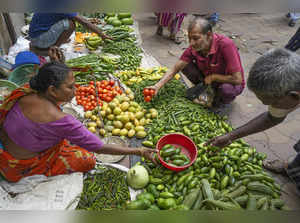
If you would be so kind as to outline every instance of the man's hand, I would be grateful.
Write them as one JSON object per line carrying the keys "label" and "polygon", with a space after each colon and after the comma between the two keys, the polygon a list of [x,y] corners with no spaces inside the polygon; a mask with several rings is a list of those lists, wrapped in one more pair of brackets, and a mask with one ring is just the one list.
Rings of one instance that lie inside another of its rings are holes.
{"label": "man's hand", "polygon": [[50,59],[53,63],[55,61],[57,62],[64,63],[65,61],[65,57],[63,52],[60,48],[56,46],[53,46],[49,48],[48,54],[50,58]]}
{"label": "man's hand", "polygon": [[206,85],[208,85],[212,84],[215,80],[213,75],[208,75],[210,76],[206,76],[204,81]]}
{"label": "man's hand", "polygon": [[102,39],[103,40],[107,39],[112,40],[113,40],[113,38],[103,33],[99,34],[99,35]]}
{"label": "man's hand", "polygon": [[145,88],[154,90],[155,91],[155,95],[154,93],[155,97],[158,93],[159,89],[158,87],[154,85],[154,86],[145,87]]}
{"label": "man's hand", "polygon": [[214,146],[222,148],[231,144],[232,142],[232,137],[230,133],[227,133],[227,134],[220,136],[214,138],[210,140],[203,145],[207,146]]}
{"label": "man's hand", "polygon": [[142,147],[140,148],[141,156],[151,161],[155,164],[158,164],[155,158],[154,154],[157,153],[157,150],[153,149],[150,149]]}

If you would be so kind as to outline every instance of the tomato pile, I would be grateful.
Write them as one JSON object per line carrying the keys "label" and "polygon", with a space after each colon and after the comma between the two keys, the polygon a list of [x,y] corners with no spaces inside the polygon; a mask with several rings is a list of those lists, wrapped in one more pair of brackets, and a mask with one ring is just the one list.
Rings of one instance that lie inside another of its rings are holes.
{"label": "tomato pile", "polygon": [[[80,105],[84,107],[84,111],[93,110],[97,107],[97,101],[98,99],[98,103],[101,107],[103,105],[103,101],[108,102],[112,101],[116,95],[120,94],[120,96],[123,92],[120,88],[119,86],[115,86],[115,81],[113,80],[104,80],[100,81],[96,81],[96,83],[93,82],[95,81],[90,81],[88,86],[78,86],[75,94],[76,96],[76,100],[78,105]],[[97,99],[96,93],[96,89],[97,87],[98,95],[99,96]]]}
{"label": "tomato pile", "polygon": [[155,90],[153,89],[148,88],[144,88],[143,92],[144,98],[144,99],[146,102],[150,102],[152,98],[155,94]]}

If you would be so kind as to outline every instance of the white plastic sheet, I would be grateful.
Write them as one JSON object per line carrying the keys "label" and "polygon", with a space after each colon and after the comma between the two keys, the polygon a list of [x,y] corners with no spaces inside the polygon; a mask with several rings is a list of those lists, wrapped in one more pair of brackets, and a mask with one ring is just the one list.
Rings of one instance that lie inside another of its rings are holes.
{"label": "white plastic sheet", "polygon": [[[68,207],[70,209],[75,209],[78,203],[79,202],[73,202],[76,197],[80,196],[83,186],[83,173],[74,173],[69,175],[62,175],[51,177],[46,177],[42,175],[38,175],[27,177],[22,179],[16,183],[9,183],[5,181],[0,181],[0,210],[64,210]],[[17,194],[13,197],[12,194]]]}

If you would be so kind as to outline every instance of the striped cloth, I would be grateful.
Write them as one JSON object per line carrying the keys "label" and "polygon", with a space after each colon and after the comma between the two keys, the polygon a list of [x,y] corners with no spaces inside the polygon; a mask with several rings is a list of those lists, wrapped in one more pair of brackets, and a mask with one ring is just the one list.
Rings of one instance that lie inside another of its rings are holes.
{"label": "striped cloth", "polygon": [[156,13],[157,17],[157,24],[163,27],[168,27],[171,33],[176,34],[180,29],[185,16],[188,15],[185,13]]}

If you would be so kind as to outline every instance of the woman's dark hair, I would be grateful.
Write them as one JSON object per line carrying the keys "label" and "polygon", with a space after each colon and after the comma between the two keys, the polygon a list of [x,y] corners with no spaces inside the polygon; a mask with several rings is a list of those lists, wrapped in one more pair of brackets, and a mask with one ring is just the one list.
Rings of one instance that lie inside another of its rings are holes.
{"label": "woman's dark hair", "polygon": [[50,85],[54,86],[57,88],[61,87],[60,86],[64,81],[67,77],[69,72],[72,70],[64,64],[63,63],[55,62],[51,62],[42,66],[39,70],[38,74],[31,78],[30,82],[30,87],[35,90],[39,92],[45,93],[49,87]]}

